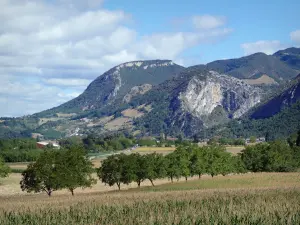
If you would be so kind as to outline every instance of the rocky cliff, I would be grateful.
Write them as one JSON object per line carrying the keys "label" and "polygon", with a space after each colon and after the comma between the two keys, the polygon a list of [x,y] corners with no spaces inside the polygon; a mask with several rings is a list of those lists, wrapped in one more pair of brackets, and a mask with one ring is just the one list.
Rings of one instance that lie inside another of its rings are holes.
{"label": "rocky cliff", "polygon": [[251,86],[238,79],[222,74],[212,71],[211,70],[208,76],[207,75],[205,80],[197,78],[197,76],[193,77],[190,81],[185,91],[180,93],[179,98],[181,101],[183,109],[191,113],[197,117],[208,116],[213,112],[216,107],[221,106],[229,115],[229,117],[238,118],[248,111],[251,108],[260,102],[260,96],[259,89]]}
{"label": "rocky cliff", "polygon": [[[167,131],[173,130],[182,132],[188,135],[194,134],[205,128],[228,122],[229,120],[241,117],[261,101],[261,89],[247,84],[241,80],[224,74],[220,74],[214,71],[209,71],[201,69],[190,69],[182,72],[177,77],[165,82],[152,90],[139,102],[145,104],[150,104],[154,106],[152,112],[143,116],[138,122],[142,121],[141,125],[147,127],[151,128],[151,124],[160,124],[156,126]],[[154,119],[156,114],[159,119],[159,121]],[[153,130],[150,132],[157,132],[157,130]],[[154,97],[161,95],[161,97]]]}

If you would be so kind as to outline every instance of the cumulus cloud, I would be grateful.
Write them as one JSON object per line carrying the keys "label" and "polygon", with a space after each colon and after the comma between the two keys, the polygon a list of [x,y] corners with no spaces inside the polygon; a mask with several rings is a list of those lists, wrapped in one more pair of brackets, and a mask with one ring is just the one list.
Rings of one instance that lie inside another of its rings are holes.
{"label": "cumulus cloud", "polygon": [[51,78],[49,79],[43,79],[44,83],[56,86],[68,86],[68,87],[72,86],[79,87],[77,86],[86,87],[91,81],[92,80],[84,79],[65,79],[55,78]]}
{"label": "cumulus cloud", "polygon": [[266,54],[272,54],[281,49],[285,47],[286,46],[279,41],[277,40],[268,41],[266,40],[260,40],[260,41],[249,43],[247,43],[241,44],[241,48],[244,50],[244,54],[247,55],[254,54],[252,53],[262,52]]}
{"label": "cumulus cloud", "polygon": [[192,17],[192,21],[195,28],[200,29],[212,29],[217,28],[223,26],[226,22],[226,17],[221,16],[205,15],[199,15]]}
{"label": "cumulus cloud", "polygon": [[216,41],[232,32],[229,28],[224,27],[226,20],[222,17],[215,17],[206,15],[194,17],[193,23],[196,28],[201,30],[192,30],[188,32],[154,33],[142,35],[128,24],[132,19],[130,14],[121,10],[107,10],[102,7],[103,0],[55,0],[51,1],[45,0],[26,1],[14,0],[1,0],[0,5],[0,78],[6,77],[6,81],[0,81],[0,115],[19,115],[32,113],[55,106],[77,95],[86,88],[87,84],[105,71],[118,64],[128,61],[143,59],[163,58],[172,60],[180,58],[180,54],[191,47]]}
{"label": "cumulus cloud", "polygon": [[292,32],[291,31],[290,36],[291,40],[295,42],[300,44],[300,30],[296,30]]}
{"label": "cumulus cloud", "polygon": [[37,83],[26,82],[26,80],[21,81],[11,76],[5,75],[1,75],[0,92],[0,98],[1,116],[17,116],[30,114],[52,107],[56,106],[65,102],[79,95],[78,92],[69,93],[60,88],[54,86],[50,86]]}

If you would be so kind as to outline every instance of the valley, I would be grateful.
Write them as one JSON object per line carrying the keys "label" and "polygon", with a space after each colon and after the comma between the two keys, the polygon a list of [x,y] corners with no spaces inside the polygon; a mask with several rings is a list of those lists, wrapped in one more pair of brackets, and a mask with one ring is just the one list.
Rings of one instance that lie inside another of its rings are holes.
{"label": "valley", "polygon": [[196,225],[295,225],[300,223],[300,1],[205,1],[189,0],[185,1],[59,0],[0,0],[0,225]]}

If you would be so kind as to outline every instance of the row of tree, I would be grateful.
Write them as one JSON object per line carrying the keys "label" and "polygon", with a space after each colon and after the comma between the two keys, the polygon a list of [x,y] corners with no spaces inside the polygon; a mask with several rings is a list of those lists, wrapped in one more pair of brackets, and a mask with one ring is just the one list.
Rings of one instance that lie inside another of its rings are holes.
{"label": "row of tree", "polygon": [[234,156],[227,152],[224,147],[216,145],[200,147],[194,144],[187,145],[181,145],[173,152],[165,156],[155,153],[143,155],[136,153],[128,155],[124,154],[113,155],[104,160],[101,167],[97,171],[97,173],[102,182],[112,186],[116,184],[120,190],[121,183],[128,184],[135,181],[139,187],[142,181],[149,180],[154,186],[154,180],[162,178],[169,178],[173,183],[173,180],[184,176],[187,181],[188,177],[197,175],[199,178],[204,174],[209,174],[213,177],[219,174],[225,175],[231,173],[239,173],[246,172],[246,170],[240,156]]}
{"label": "row of tree", "polygon": [[139,187],[143,181],[148,180],[154,185],[155,179],[168,178],[172,181],[184,177],[187,181],[188,177],[197,176],[200,178],[204,174],[208,174],[213,177],[220,174],[224,176],[231,173],[243,173],[248,171],[259,172],[266,171],[286,172],[293,171],[300,167],[300,132],[297,137],[293,137],[288,140],[278,141],[248,146],[239,155],[235,156],[227,152],[224,146],[216,144],[200,147],[196,144],[185,142],[187,143],[178,146],[175,151],[164,156],[156,153],[141,155],[137,153],[129,154],[118,154],[112,155],[103,161],[101,167],[95,170],[91,162],[86,156],[84,148],[75,145],[66,149],[56,150],[46,149],[40,156],[35,163],[31,163],[28,167],[22,174],[21,187],[23,191],[34,192],[39,192],[44,191],[50,196],[53,191],[61,189],[68,189],[73,195],[75,189],[79,187],[90,187],[97,182],[92,175],[96,171],[100,180],[104,183],[110,186],[117,185],[120,190],[122,184],[128,184],[135,181]]}

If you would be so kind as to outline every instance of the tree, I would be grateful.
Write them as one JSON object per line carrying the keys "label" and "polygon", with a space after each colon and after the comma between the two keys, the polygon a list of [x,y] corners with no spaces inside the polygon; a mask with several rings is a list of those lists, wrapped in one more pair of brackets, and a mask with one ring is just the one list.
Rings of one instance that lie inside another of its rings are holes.
{"label": "tree", "polygon": [[224,172],[224,167],[223,163],[224,159],[222,157],[225,153],[226,149],[224,147],[216,145],[210,145],[212,146],[208,146],[204,147],[204,156],[206,163],[206,172],[212,176],[213,177],[221,173],[223,169]]}
{"label": "tree", "polygon": [[181,176],[185,177],[186,181],[187,181],[188,176],[192,175],[191,174],[190,169],[190,154],[192,145],[181,145],[177,147],[177,148],[174,152],[174,153],[176,156],[176,161],[178,165],[180,173]]}
{"label": "tree", "polygon": [[286,172],[294,170],[295,164],[294,158],[295,153],[285,141],[274,141],[269,144],[265,143],[246,147],[246,149],[242,151],[241,158],[245,165],[248,170],[255,172],[260,172],[264,171],[271,172],[271,171],[278,172]]}
{"label": "tree", "polygon": [[256,137],[255,136],[251,136],[250,138],[250,142],[253,143],[257,142],[256,141]]}
{"label": "tree", "polygon": [[245,173],[247,170],[243,161],[242,160],[240,155],[235,155],[237,156],[232,156],[233,171],[231,172],[240,173]]}
{"label": "tree", "polygon": [[153,153],[152,154],[148,154],[144,156],[143,155],[144,159],[145,177],[147,179],[151,182],[152,186],[154,186],[154,180],[157,179],[165,177],[167,172],[166,171],[166,161],[162,155],[161,154]]}
{"label": "tree", "polygon": [[107,184],[110,186],[117,185],[119,190],[120,190],[121,180],[121,178],[123,170],[122,158],[120,157],[121,153],[120,155],[112,155],[107,158],[108,159],[103,160],[101,167],[97,170],[97,174],[100,180],[101,178],[102,182]]}
{"label": "tree", "polygon": [[3,159],[0,157],[0,177],[6,177],[8,176],[10,172],[10,168],[5,164]]}
{"label": "tree", "polygon": [[287,143],[284,141],[280,141],[278,140],[271,143],[270,144],[266,153],[265,157],[266,157],[264,169],[266,171],[285,172],[289,172],[293,170],[293,153],[291,149]]}
{"label": "tree", "polygon": [[93,171],[93,165],[90,160],[86,157],[84,149],[79,146],[72,145],[69,149],[65,151],[61,150],[57,159],[56,167],[60,182],[60,185],[65,188],[69,189],[72,195],[74,195],[74,190],[79,187],[85,188],[90,187],[97,182],[92,176]]}
{"label": "tree", "polygon": [[22,179],[20,182],[20,184],[22,191],[33,192],[37,193],[38,192],[45,191],[48,195],[50,197],[53,191],[57,190],[62,188],[60,184],[59,174],[57,173],[56,162],[57,152],[53,150],[47,150],[42,153],[35,163],[29,164],[26,170],[22,174]]}
{"label": "tree", "polygon": [[181,174],[180,171],[180,167],[178,162],[177,161],[177,157],[176,153],[173,152],[165,156],[167,166],[166,173],[169,178],[170,178],[172,183],[173,183],[173,179],[175,178],[179,179]]}
{"label": "tree", "polygon": [[133,154],[131,155],[119,154],[120,159],[120,163],[122,166],[121,178],[120,180],[123,184],[127,184],[127,185],[134,181],[136,181],[139,185],[143,180],[143,174],[142,176],[138,178],[137,175],[137,171],[139,170],[138,165],[138,163],[140,163],[138,153],[137,155]]}
{"label": "tree", "polygon": [[127,159],[124,160],[124,171],[122,174],[122,179],[121,177],[122,182],[128,184],[132,181],[135,181],[137,184],[139,188],[142,182],[146,179],[146,170],[147,166],[146,164],[145,157],[139,154],[139,153],[136,153],[126,156]]}
{"label": "tree", "polygon": [[242,151],[241,158],[247,169],[250,171],[256,172],[260,172],[265,170],[266,153],[268,150],[268,146],[270,146],[266,143],[259,143],[259,144],[251,146],[248,146]]}
{"label": "tree", "polygon": [[198,147],[194,147],[196,148],[193,148],[192,153],[190,160],[190,170],[192,175],[198,175],[199,179],[202,177],[200,176],[206,172],[206,166],[207,168],[206,162],[204,156],[204,152],[203,148]]}
{"label": "tree", "polygon": [[224,176],[234,171],[234,167],[233,160],[231,154],[225,151],[221,151],[218,158],[217,159],[217,163],[219,166],[219,172]]}

